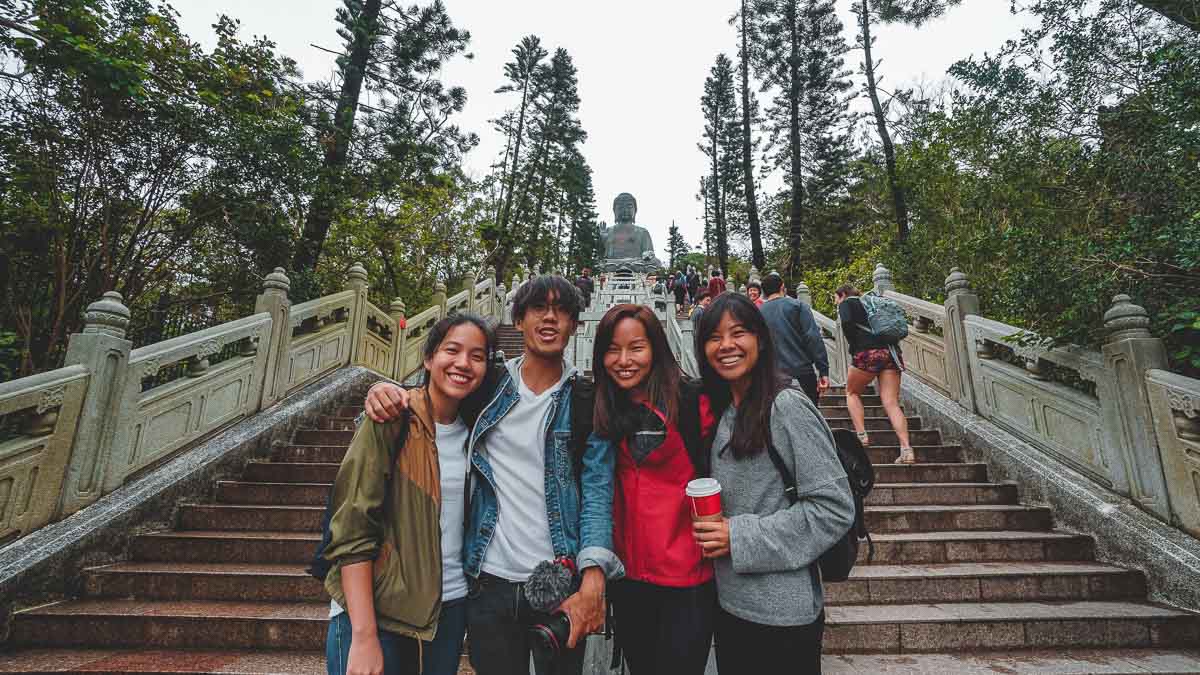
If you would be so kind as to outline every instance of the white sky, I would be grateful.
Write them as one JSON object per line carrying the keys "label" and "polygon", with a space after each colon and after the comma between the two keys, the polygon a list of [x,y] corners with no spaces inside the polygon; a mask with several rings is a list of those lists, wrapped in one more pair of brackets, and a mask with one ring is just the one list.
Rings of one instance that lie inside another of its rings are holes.
{"label": "white sky", "polygon": [[[561,45],[570,52],[579,71],[582,127],[590,134],[583,150],[593,170],[600,219],[612,224],[611,201],[620,192],[629,191],[639,199],[638,223],[650,230],[661,258],[665,259],[668,226],[674,219],[691,245],[701,243],[703,206],[695,200],[699,178],[705,173],[705,159],[697,147],[704,126],[699,107],[703,83],[718,52],[736,56],[736,32],[726,21],[741,3],[734,0],[444,0],[454,24],[471,32],[472,61],[461,59],[446,67],[444,81],[466,87],[469,103],[458,121],[462,128],[478,133],[482,141],[466,160],[469,172],[484,176],[504,146],[488,122],[514,103],[510,96],[492,93],[502,84],[503,67],[519,38],[536,33],[550,52]],[[882,59],[883,89],[919,82],[939,83],[952,63],[971,54],[993,52],[1007,40],[1016,37],[1027,19],[1010,15],[1008,0],[972,0],[942,19],[919,29],[876,26],[876,59]],[[279,51],[298,61],[306,80],[327,80],[333,68],[333,57],[309,45],[339,49],[334,16],[340,0],[173,0],[184,32],[210,50],[216,39],[210,26],[221,12],[241,21],[243,38],[264,34],[277,43]],[[856,29],[849,0],[837,0],[850,44]],[[856,50],[847,55],[847,63],[855,72],[862,55]]]}

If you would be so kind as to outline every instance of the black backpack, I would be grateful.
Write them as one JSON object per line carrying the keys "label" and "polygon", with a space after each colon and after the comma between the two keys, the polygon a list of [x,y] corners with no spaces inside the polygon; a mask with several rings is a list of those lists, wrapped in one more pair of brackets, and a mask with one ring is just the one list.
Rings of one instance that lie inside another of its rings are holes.
{"label": "black backpack", "polygon": [[[324,554],[331,541],[330,523],[334,512],[333,504],[334,488],[331,484],[322,523],[322,538],[315,551],[307,571],[312,576],[319,580],[324,581],[332,568],[332,563],[325,558]],[[401,425],[399,433],[389,450],[389,471],[386,478],[385,495],[390,499],[391,491],[391,483],[394,473],[393,468],[400,450],[405,446],[409,425],[409,410],[403,409],[397,420]]]}
{"label": "black backpack", "polygon": [[[857,560],[860,540],[865,538],[868,545],[868,563],[873,559],[873,544],[864,518],[864,503],[875,482],[875,474],[867,452],[855,434],[849,430],[839,429],[832,432],[838,457],[848,478],[855,505],[855,519],[850,529],[821,556],[818,561],[823,581],[832,582],[846,581]],[[769,443],[767,452],[785,484],[785,493],[789,503],[794,504],[798,501],[794,477],[773,444]]]}

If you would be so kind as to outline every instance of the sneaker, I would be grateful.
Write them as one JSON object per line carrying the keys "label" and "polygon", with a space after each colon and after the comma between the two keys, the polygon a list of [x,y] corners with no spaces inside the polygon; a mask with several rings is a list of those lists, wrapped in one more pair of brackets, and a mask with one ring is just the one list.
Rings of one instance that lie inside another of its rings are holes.
{"label": "sneaker", "polygon": [[896,464],[913,464],[917,463],[914,451],[912,447],[902,447],[899,455],[895,461]]}

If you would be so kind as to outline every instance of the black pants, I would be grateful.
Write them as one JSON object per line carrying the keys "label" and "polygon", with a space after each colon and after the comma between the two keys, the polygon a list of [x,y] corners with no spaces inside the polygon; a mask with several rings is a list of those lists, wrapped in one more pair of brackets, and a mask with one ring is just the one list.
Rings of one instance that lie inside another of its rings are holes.
{"label": "black pants", "polygon": [[620,581],[613,584],[610,596],[613,603],[616,637],[632,675],[703,675],[709,657],[717,605],[714,581],[690,588],[674,588],[633,581]]}
{"label": "black pants", "polygon": [[[533,611],[524,595],[524,584],[511,582],[484,573],[472,585],[467,604],[467,627],[470,663],[478,675],[528,675],[531,652],[529,627],[550,620],[550,616]],[[550,665],[535,662],[537,675],[581,675],[583,666],[584,649],[582,640],[575,650],[564,650],[554,664]]]}
{"label": "black pants", "polygon": [[821,671],[821,656],[824,615],[823,611],[812,624],[797,626],[769,626],[740,619],[718,607],[716,621],[716,659],[720,675],[758,675],[782,667],[783,671],[800,675],[819,675]]}
{"label": "black pants", "polygon": [[818,377],[814,371],[811,371],[794,376],[804,392],[816,406],[820,407],[820,396],[818,388]]}

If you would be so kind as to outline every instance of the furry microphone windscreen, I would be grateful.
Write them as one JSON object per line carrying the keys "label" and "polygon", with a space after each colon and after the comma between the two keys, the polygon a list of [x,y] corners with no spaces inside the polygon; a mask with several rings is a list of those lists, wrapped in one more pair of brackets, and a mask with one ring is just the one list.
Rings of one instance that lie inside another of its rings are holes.
{"label": "furry microphone windscreen", "polygon": [[567,598],[575,591],[575,581],[573,573],[564,565],[551,561],[543,561],[536,566],[525,585],[525,595],[533,610],[543,613],[551,613]]}

